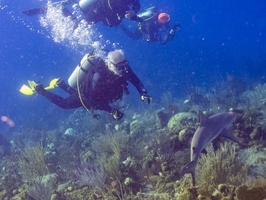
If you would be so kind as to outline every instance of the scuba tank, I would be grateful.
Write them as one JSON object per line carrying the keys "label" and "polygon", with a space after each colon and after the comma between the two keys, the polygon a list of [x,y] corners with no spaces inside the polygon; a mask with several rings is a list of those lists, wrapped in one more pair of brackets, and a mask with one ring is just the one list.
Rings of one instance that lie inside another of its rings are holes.
{"label": "scuba tank", "polygon": [[158,12],[157,8],[153,7],[149,8],[138,14],[137,16],[141,18],[145,21],[152,18],[157,12],[158,14]]}
{"label": "scuba tank", "polygon": [[96,2],[97,4],[97,0],[80,0],[79,3],[79,7],[82,9],[80,10],[87,12]]}
{"label": "scuba tank", "polygon": [[70,76],[68,80],[68,83],[71,87],[76,88],[77,88],[77,80],[80,84],[83,81],[86,75],[92,66],[96,64],[99,60],[95,55],[91,54],[86,54],[82,59],[80,62],[80,64],[78,65]]}

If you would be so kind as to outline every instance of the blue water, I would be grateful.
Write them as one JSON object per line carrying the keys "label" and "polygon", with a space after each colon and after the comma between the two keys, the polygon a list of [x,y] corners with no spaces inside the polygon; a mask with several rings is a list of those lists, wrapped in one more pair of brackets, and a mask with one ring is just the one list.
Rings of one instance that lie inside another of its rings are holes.
{"label": "blue water", "polygon": [[[93,30],[102,35],[103,41],[111,41],[106,45],[111,50],[114,43],[117,48],[122,48],[132,68],[142,81],[153,98],[155,102],[159,103],[161,94],[169,90],[177,97],[186,99],[188,89],[193,82],[196,86],[210,88],[217,81],[226,80],[226,73],[246,79],[250,83],[265,83],[266,45],[266,4],[264,0],[244,1],[218,1],[208,0],[204,1],[186,0],[153,1],[153,5],[148,0],[140,0],[143,9],[154,6],[171,15],[171,25],[178,21],[181,25],[181,30],[176,34],[175,39],[165,45],[153,43],[149,44],[143,39],[136,41],[129,38],[118,28],[109,28],[99,23],[94,26]],[[81,46],[78,50],[71,47],[65,42],[55,42],[51,36],[51,32],[40,25],[39,16],[28,17],[20,12],[45,5],[46,1],[29,0],[25,2],[21,0],[0,0],[0,22],[1,26],[0,33],[0,92],[0,116],[7,116],[14,121],[15,127],[10,127],[4,122],[0,122],[0,133],[10,136],[19,130],[21,125],[29,123],[34,124],[40,117],[49,120],[50,126],[53,127],[53,119],[58,120],[61,116],[65,116],[74,111],[66,111],[53,105],[42,97],[37,95],[25,96],[19,92],[20,87],[29,80],[40,81],[46,85],[54,78],[60,77],[67,79],[81,58],[84,51],[91,51],[91,47]],[[130,87],[132,101],[142,103],[134,89]],[[128,25],[135,24],[124,18],[124,23]]]}

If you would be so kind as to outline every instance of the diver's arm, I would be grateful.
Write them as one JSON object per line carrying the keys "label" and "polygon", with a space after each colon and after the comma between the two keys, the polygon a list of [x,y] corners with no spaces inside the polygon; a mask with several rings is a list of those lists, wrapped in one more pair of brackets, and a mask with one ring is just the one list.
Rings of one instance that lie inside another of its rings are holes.
{"label": "diver's arm", "polygon": [[170,31],[170,33],[173,32],[174,32],[174,33],[179,31],[180,29],[180,23],[177,23],[177,25],[176,23]]}
{"label": "diver's arm", "polygon": [[126,12],[125,17],[133,21],[138,22],[143,22],[143,19],[141,17],[137,16],[135,11],[133,10],[129,10],[127,11]]}
{"label": "diver's arm", "polygon": [[173,40],[174,37],[176,32],[180,30],[180,24],[178,23],[179,24],[175,24],[172,29],[170,27],[168,23],[168,28],[167,26],[169,32],[168,36],[165,38],[161,38],[161,43],[164,44],[172,40]]}
{"label": "diver's arm", "polygon": [[143,22],[143,19],[141,17],[137,16],[138,11],[139,13],[140,8],[140,4],[139,0],[135,0],[130,4],[132,5],[130,5],[132,9],[131,9],[127,11],[126,12],[125,17],[133,21],[138,22]]}
{"label": "diver's arm", "polygon": [[169,22],[165,24],[164,25],[167,30],[169,30],[171,29]]}
{"label": "diver's arm", "polygon": [[152,102],[152,98],[146,93],[148,93],[141,81],[139,79],[132,70],[129,65],[128,65],[126,69],[127,78],[128,78],[127,80],[129,81],[135,86],[139,93],[142,101],[146,101],[148,105],[149,104]]}
{"label": "diver's arm", "polygon": [[114,108],[108,105],[100,105],[102,106],[98,106],[97,109],[100,110],[106,111],[110,113],[115,120],[119,120],[125,115],[117,109]]}
{"label": "diver's arm", "polygon": [[147,94],[147,90],[145,88],[143,84],[136,75],[133,71],[129,65],[126,67],[126,71],[124,73],[126,74],[124,74],[126,79],[134,85],[138,91],[140,95]]}

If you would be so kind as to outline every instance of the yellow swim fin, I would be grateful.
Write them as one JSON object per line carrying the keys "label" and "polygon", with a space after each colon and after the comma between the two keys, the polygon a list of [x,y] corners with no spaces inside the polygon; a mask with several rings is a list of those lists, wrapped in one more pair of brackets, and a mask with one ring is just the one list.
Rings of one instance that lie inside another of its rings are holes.
{"label": "yellow swim fin", "polygon": [[37,83],[33,81],[28,80],[28,83],[31,89],[34,91],[36,89],[34,87]]}
{"label": "yellow swim fin", "polygon": [[[26,95],[34,95],[32,94],[36,93],[35,88],[35,86],[37,83],[33,81],[28,80],[28,82],[29,86],[25,85],[22,86],[20,90],[20,92]],[[54,88],[58,87],[57,82],[59,79],[60,78],[55,78],[57,79],[54,79],[51,81],[49,86],[44,88],[46,90],[54,89]]]}
{"label": "yellow swim fin", "polygon": [[29,86],[25,85],[22,86],[20,90],[20,92],[26,95],[31,95],[35,93],[36,93],[34,87],[34,86],[37,84],[33,81],[28,80],[28,82]]}
{"label": "yellow swim fin", "polygon": [[51,82],[50,80],[50,85],[44,89],[48,90],[53,89],[57,87],[58,87],[57,82],[59,79],[60,78],[57,78],[53,79]]}
{"label": "yellow swim fin", "polygon": [[23,85],[19,91],[24,94],[27,95],[31,95],[35,93],[35,91],[34,91],[29,87],[27,85]]}

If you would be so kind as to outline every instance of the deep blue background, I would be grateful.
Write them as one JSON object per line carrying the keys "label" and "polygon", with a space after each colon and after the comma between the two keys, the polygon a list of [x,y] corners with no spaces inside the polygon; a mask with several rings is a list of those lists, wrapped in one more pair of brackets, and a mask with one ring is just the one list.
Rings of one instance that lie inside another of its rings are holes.
{"label": "deep blue background", "polygon": [[[154,6],[171,15],[171,23],[180,22],[181,30],[176,35],[173,41],[165,45],[146,43],[145,39],[134,41],[126,37],[119,28],[109,28],[99,24],[95,25],[95,29],[102,34],[104,39],[116,43],[118,47],[123,49],[133,69],[140,78],[156,102],[160,102],[160,94],[170,90],[175,96],[186,99],[187,91],[193,81],[196,86],[211,88],[213,83],[219,79],[226,79],[226,73],[245,78],[251,83],[256,82],[264,82],[266,59],[266,41],[265,37],[266,31],[266,3],[262,0],[247,1],[227,0],[223,1],[213,0],[198,1],[194,0],[180,0],[156,1],[152,4],[147,0],[140,0],[143,9]],[[0,122],[0,133],[10,134],[22,124],[32,122],[41,117],[51,120],[67,114],[73,111],[65,111],[47,102],[47,100],[37,95],[25,96],[19,92],[20,87],[29,80],[40,81],[46,85],[54,78],[60,77],[67,79],[71,72],[82,57],[80,53],[60,43],[56,43],[51,39],[49,33],[41,27],[37,16],[31,17],[23,15],[22,11],[45,5],[46,1],[29,0],[25,1],[17,0],[0,0],[0,22],[1,26],[0,33],[0,106],[0,116],[9,116],[16,124],[15,128],[10,128],[4,123]],[[134,26],[133,22],[125,19],[124,24]],[[135,102],[138,96],[132,96]],[[131,88],[132,93],[136,94],[133,88]]]}

